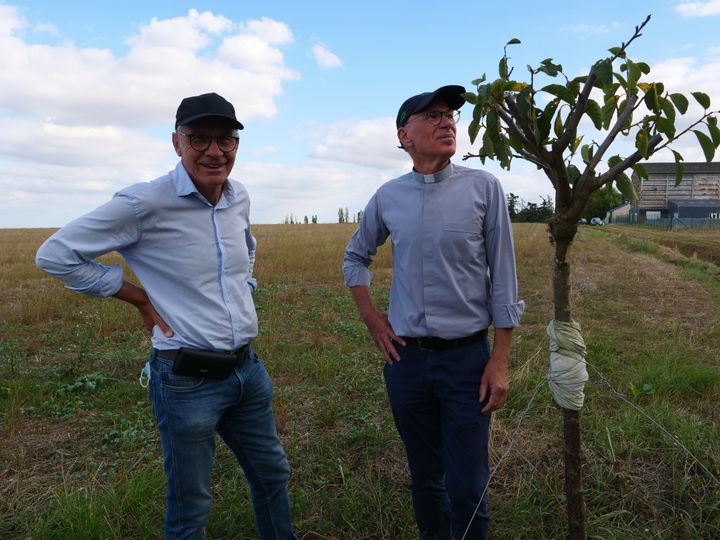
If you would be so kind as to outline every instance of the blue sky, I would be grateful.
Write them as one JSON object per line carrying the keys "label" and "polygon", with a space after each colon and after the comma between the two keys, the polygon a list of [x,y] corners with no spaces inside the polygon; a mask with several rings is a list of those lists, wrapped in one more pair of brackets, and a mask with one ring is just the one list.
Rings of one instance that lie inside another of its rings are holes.
{"label": "blue sky", "polygon": [[[288,216],[318,215],[320,222],[336,222],[339,206],[357,213],[381,183],[407,171],[411,165],[406,153],[396,148],[394,117],[401,102],[409,96],[447,84],[466,85],[483,73],[495,78],[504,43],[517,36],[523,43],[509,50],[518,80],[527,72],[525,66],[552,57],[571,76],[585,73],[592,63],[632,35],[633,27],[652,13],[652,21],[630,50],[631,57],[651,64],[653,77],[673,91],[703,90],[710,95],[717,110],[720,97],[720,0],[704,1],[659,0],[652,2],[607,1],[593,5],[568,1],[455,2],[447,7],[423,0],[196,2],[175,1],[117,2],[38,1],[0,2],[0,227],[57,227],[107,201],[120,187],[154,178],[172,169],[177,161],[170,140],[177,105],[183,97],[214,90],[232,101],[244,126],[233,177],[246,184],[252,199],[251,220],[256,223],[280,223]],[[484,166],[500,178],[505,189],[532,203],[553,192],[547,178],[517,160],[509,173],[489,162]],[[466,106],[458,128],[458,157],[472,149],[466,136],[470,109]],[[703,159],[693,138],[678,145],[688,161]]]}

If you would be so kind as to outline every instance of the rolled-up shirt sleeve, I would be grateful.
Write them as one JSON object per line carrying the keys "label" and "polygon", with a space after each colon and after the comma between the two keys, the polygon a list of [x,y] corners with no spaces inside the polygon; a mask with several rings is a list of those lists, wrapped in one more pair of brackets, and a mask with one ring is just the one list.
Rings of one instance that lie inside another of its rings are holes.
{"label": "rolled-up shirt sleeve", "polygon": [[348,244],[344,254],[343,271],[345,284],[349,287],[360,286],[369,286],[372,280],[372,273],[369,269],[372,259],[377,252],[378,247],[384,243],[390,233],[382,221],[377,192],[370,200],[364,211],[358,227]]}
{"label": "rolled-up shirt sleeve", "polygon": [[248,227],[245,232],[247,248],[248,248],[249,268],[248,273],[250,277],[249,277],[247,281],[253,292],[257,289],[258,285],[257,280],[253,275],[254,266],[255,264],[257,243],[256,239],[252,234],[250,228]]}
{"label": "rolled-up shirt sleeve", "polygon": [[114,295],[120,288],[123,282],[123,271],[119,263],[109,267],[94,260],[103,255],[130,245],[138,240],[140,232],[133,202],[128,196],[115,196],[108,203],[73,221],[48,238],[40,247],[36,255],[36,265],[42,270],[62,280],[69,289],[93,296],[106,297]]}
{"label": "rolled-up shirt sleeve", "polygon": [[506,201],[500,182],[488,182],[487,188],[489,192],[487,198],[488,204],[487,213],[484,221],[488,269],[491,285],[488,306],[493,325],[497,328],[514,328],[520,326],[520,319],[525,307],[524,301],[518,299],[518,288],[515,258],[511,223],[506,205]]}

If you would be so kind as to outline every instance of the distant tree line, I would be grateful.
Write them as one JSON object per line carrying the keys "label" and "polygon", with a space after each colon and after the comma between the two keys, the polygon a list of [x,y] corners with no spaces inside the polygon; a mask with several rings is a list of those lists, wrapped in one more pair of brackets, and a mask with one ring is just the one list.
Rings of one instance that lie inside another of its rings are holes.
{"label": "distant tree line", "polygon": [[[338,223],[359,223],[364,212],[359,211],[351,216],[347,207],[343,208],[342,207],[338,209]],[[286,215],[282,223],[285,224],[318,224],[318,215],[312,215],[309,219],[307,215],[302,218],[291,213]]]}
{"label": "distant tree line", "polygon": [[554,205],[552,199],[549,195],[541,198],[541,204],[523,201],[519,196],[509,192],[506,196],[507,207],[512,222],[547,222],[552,216],[554,212]]}
{"label": "distant tree line", "polygon": [[318,219],[317,215],[312,215],[310,220],[306,214],[302,220],[297,216],[291,213],[291,214],[286,215],[283,221],[284,224],[307,224],[311,223],[314,224],[318,223]]}
{"label": "distant tree line", "polygon": [[[540,204],[525,201],[513,193],[507,193],[506,198],[509,215],[512,222],[547,222],[552,216],[555,210],[553,201],[550,196],[542,197]],[[607,211],[621,205],[625,200],[623,196],[611,183],[592,193],[582,215],[585,219],[589,220],[593,217],[605,218]]]}

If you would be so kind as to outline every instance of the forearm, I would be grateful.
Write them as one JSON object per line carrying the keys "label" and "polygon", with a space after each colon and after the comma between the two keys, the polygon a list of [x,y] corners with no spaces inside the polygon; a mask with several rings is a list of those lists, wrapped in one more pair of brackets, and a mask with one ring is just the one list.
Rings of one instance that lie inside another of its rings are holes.
{"label": "forearm", "polygon": [[146,307],[150,302],[149,298],[145,290],[127,281],[124,280],[119,290],[113,296],[118,299],[131,304],[137,308]]}
{"label": "forearm", "polygon": [[508,364],[512,338],[513,328],[495,328],[494,333],[493,348],[491,358],[493,361],[500,362],[506,365]]}
{"label": "forearm", "polygon": [[351,293],[357,307],[359,313],[362,319],[367,322],[367,320],[373,313],[377,311],[374,305],[370,294],[369,287],[365,286],[354,286],[350,288]]}

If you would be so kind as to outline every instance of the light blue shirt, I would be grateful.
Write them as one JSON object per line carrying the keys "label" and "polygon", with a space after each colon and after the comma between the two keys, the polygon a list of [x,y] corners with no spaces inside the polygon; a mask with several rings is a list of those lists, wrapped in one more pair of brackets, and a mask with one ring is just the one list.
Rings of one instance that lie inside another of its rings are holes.
{"label": "light blue shirt", "polygon": [[167,338],[156,325],[152,337],[153,346],[159,349],[175,349],[181,347],[216,350],[233,350],[247,343],[257,335],[257,317],[251,293],[257,285],[252,276],[255,257],[256,242],[250,231],[248,192],[239,182],[227,180],[218,204],[213,207],[198,191],[180,161],[170,173],[151,182],[135,184],[120,191],[106,204],[68,224],[48,239],[37,252],[36,263],[41,269],[63,280],[69,289],[100,297],[112,296],[119,290],[124,279],[122,267],[117,264],[111,267],[98,263],[94,259],[109,252],[118,251],[138,278],[157,311],[174,332],[174,337]]}
{"label": "light blue shirt", "polygon": [[372,278],[369,267],[378,248],[391,235],[393,273],[388,314],[390,323],[397,335],[414,337],[433,336],[448,339],[467,336],[493,325],[497,328],[512,328],[519,325],[524,303],[519,300],[511,225],[502,188],[497,178],[486,172],[450,164],[434,175],[424,175],[413,171],[386,183],[378,189],[367,205],[358,228],[346,248],[343,269],[345,283],[349,286],[369,286]]}

